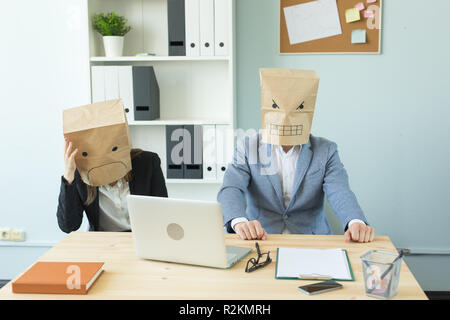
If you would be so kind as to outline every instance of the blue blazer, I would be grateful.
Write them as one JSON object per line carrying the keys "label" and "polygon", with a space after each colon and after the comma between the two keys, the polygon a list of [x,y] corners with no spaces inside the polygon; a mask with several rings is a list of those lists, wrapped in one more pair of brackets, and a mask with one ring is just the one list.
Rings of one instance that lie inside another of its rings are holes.
{"label": "blue blazer", "polygon": [[276,163],[272,156],[272,147],[262,142],[260,134],[238,139],[233,160],[228,167],[224,177],[224,181],[217,198],[222,208],[224,223],[228,232],[233,232],[230,225],[233,218],[244,217],[250,220],[258,220],[269,234],[281,234],[285,225],[292,234],[331,234],[332,232],[324,213],[324,195],[339,218],[345,231],[351,219],[359,219],[368,224],[364,214],[350,188],[346,171],[339,157],[336,144],[326,139],[311,135],[308,143],[303,145],[297,160],[293,191],[290,202],[286,208],[283,199],[280,179],[272,164]]}

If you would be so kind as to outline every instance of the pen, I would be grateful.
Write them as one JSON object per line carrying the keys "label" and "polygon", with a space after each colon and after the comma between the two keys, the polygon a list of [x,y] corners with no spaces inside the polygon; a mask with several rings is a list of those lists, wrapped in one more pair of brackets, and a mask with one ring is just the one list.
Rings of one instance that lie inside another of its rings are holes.
{"label": "pen", "polygon": [[400,250],[400,254],[394,259],[390,266],[381,276],[381,278],[384,278],[392,269],[396,261],[397,261],[403,257],[404,253],[404,251],[402,250]]}
{"label": "pen", "polygon": [[331,276],[316,274],[300,274],[299,277],[300,279],[307,280],[331,280],[332,278]]}
{"label": "pen", "polygon": [[382,279],[384,278],[382,275],[381,279],[372,268],[370,271],[375,278],[376,278],[378,282],[382,285],[383,289],[386,289],[386,285],[384,283]]}

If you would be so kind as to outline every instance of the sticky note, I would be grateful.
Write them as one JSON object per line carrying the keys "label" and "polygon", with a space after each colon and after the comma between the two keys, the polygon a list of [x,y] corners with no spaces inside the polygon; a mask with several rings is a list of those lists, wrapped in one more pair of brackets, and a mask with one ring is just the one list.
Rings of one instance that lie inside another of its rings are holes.
{"label": "sticky note", "polygon": [[356,4],[354,8],[359,9],[357,10],[361,11],[365,9],[364,3],[360,2]]}
{"label": "sticky note", "polygon": [[378,0],[367,0],[367,3],[374,3]]}
{"label": "sticky note", "polygon": [[366,43],[366,31],[367,30],[363,29],[352,30],[352,44],[359,44]]}
{"label": "sticky note", "polygon": [[365,10],[364,13],[364,17],[367,18],[374,18],[375,16],[375,15],[374,11],[369,10]]}
{"label": "sticky note", "polygon": [[360,12],[359,10],[355,8],[350,8],[352,9],[347,9],[345,13],[346,18],[346,22],[349,23],[353,22],[358,21],[362,18],[360,16]]}

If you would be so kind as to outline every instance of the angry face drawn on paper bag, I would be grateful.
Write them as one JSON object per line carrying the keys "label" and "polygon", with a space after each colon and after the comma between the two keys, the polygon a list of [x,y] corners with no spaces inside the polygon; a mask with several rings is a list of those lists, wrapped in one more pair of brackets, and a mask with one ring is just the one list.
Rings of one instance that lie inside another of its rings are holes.
{"label": "angry face drawn on paper bag", "polygon": [[83,106],[69,109],[63,110],[63,128],[64,136],[79,150],[75,159],[78,171],[82,179],[87,185],[94,186],[100,186],[112,183],[124,177],[131,169],[131,159],[130,155],[131,145],[130,135],[122,101],[118,99]]}
{"label": "angry face drawn on paper bag", "polygon": [[290,146],[305,144],[309,141],[319,82],[319,78],[314,71],[285,69],[269,69],[265,68],[260,70],[261,86],[262,128],[263,142],[270,144]]}

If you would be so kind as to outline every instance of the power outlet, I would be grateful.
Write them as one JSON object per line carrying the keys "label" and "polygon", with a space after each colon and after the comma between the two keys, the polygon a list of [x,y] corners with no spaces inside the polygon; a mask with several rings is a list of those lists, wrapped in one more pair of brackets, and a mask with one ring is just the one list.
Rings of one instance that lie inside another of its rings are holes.
{"label": "power outlet", "polygon": [[0,228],[0,240],[7,241],[9,241],[10,240],[11,230],[10,228]]}
{"label": "power outlet", "polygon": [[19,229],[14,229],[10,231],[10,240],[13,241],[25,241],[25,232],[23,230]]}

